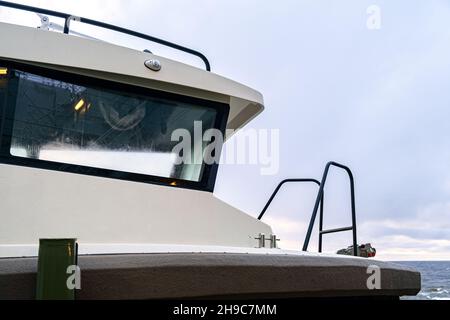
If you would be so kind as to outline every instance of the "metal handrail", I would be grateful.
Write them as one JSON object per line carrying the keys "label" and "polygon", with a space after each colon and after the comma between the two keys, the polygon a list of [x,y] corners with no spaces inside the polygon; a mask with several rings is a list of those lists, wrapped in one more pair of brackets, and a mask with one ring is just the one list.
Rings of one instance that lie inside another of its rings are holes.
{"label": "metal handrail", "polygon": [[[274,191],[266,204],[258,217],[258,220],[262,220],[261,219],[272,202],[276,195],[280,189],[285,183],[292,182],[311,182],[317,184],[320,188],[320,183],[318,180],[309,178],[300,178],[296,179],[286,179],[280,182]],[[323,215],[323,196],[322,196],[320,209]]]}
{"label": "metal handrail", "polygon": [[[302,251],[307,251],[309,243],[315,220],[319,206],[321,207],[319,225],[319,252],[323,251],[322,250],[322,238],[323,234],[345,231],[353,230],[353,250],[354,256],[357,256],[357,244],[356,221],[355,198],[354,189],[354,180],[352,172],[349,167],[336,162],[329,162],[326,166],[323,175],[313,211],[303,247]],[[331,166],[334,166],[345,170],[349,176],[350,184],[351,199],[352,221],[352,226],[350,227],[339,228],[335,229],[323,230],[323,199],[324,189],[329,170]]]}
{"label": "metal handrail", "polygon": [[200,58],[204,63],[207,71],[211,71],[210,64],[206,56],[199,52],[194,50],[171,42],[148,35],[124,28],[82,17],[75,16],[70,14],[55,11],[36,7],[3,1],[0,1],[0,6],[21,10],[44,14],[53,16],[65,19],[64,29],[63,33],[68,34],[70,31],[70,21],[76,21],[111,30],[147,40],[191,54]]}

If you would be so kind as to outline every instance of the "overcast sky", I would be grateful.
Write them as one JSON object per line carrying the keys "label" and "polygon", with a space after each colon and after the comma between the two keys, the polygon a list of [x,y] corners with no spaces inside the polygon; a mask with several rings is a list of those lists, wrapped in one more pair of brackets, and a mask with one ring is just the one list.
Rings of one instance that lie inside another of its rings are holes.
{"label": "overcast sky", "polygon": [[[320,177],[327,161],[334,160],[348,165],[353,169],[356,181],[356,202],[359,242],[370,242],[378,249],[378,257],[384,259],[450,259],[450,3],[446,0],[424,1],[392,0],[380,1],[350,0],[338,1],[326,0],[294,1],[169,0],[47,1],[17,1],[18,2],[76,14],[144,32],[200,50],[208,56],[214,72],[253,87],[264,95],[266,109],[248,128],[281,129],[280,172],[274,176],[262,176],[258,166],[225,165],[220,168],[215,192],[218,197],[256,217],[278,182],[287,177]],[[316,190],[311,186],[287,186],[267,213],[265,220],[271,224],[286,248],[300,248],[311,212]],[[343,173],[333,169],[326,191],[325,228],[350,225],[348,182]],[[106,37],[141,50],[147,48],[158,54],[181,59],[185,58],[157,46],[97,31],[96,35]],[[351,244],[351,234],[342,234],[324,236],[324,249],[331,252]],[[35,16],[4,10],[0,14],[2,20],[27,22],[34,27],[39,23]],[[377,5],[381,10],[381,30],[367,29],[367,7]],[[311,251],[316,249],[317,236],[312,238]],[[186,57],[187,61],[202,66],[196,61]]]}

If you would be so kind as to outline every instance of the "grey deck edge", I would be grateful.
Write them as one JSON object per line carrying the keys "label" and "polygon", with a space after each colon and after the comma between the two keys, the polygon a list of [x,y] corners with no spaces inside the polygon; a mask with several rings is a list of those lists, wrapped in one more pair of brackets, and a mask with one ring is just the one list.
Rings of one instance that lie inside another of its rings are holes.
{"label": "grey deck edge", "polygon": [[[79,264],[81,271],[81,290],[77,290],[77,299],[150,299],[216,297],[244,298],[259,297],[285,297],[289,298],[302,297],[389,296],[416,295],[420,290],[421,282],[420,273],[400,265],[361,258],[314,256],[200,253],[175,253],[171,254],[136,254],[79,256]],[[17,258],[15,259],[0,259],[0,299],[35,299],[37,258]],[[381,290],[368,290],[366,283],[369,276],[366,268],[371,265],[377,265],[381,271]]]}

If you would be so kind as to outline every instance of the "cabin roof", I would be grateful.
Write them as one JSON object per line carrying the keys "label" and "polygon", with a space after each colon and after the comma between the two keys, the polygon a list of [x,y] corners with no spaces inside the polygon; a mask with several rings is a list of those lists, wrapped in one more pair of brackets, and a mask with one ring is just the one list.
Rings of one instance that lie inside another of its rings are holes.
{"label": "cabin roof", "polygon": [[[216,74],[176,61],[147,52],[140,51],[98,40],[88,39],[71,35],[5,23],[0,23],[0,36],[2,43],[0,50],[0,59],[11,60],[68,72],[154,89],[176,93],[229,104],[230,108],[227,129],[237,130],[246,124],[264,109],[263,96],[257,91],[244,85]],[[156,59],[161,63],[161,70],[156,72],[149,69],[144,65],[145,60]]]}

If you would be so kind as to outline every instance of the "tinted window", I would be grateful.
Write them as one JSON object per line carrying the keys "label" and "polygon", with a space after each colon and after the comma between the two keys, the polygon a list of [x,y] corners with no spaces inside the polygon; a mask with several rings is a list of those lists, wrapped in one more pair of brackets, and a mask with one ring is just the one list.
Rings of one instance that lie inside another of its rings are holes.
{"label": "tinted window", "polygon": [[178,141],[171,141],[171,134],[176,129],[186,129],[194,135],[194,121],[201,121],[203,131],[216,126],[218,113],[216,108],[164,97],[108,89],[68,82],[14,69],[9,69],[8,96],[9,105],[13,100],[14,110],[11,133],[10,154],[15,157],[43,160],[55,162],[177,179],[197,182],[201,180],[205,165],[194,161],[190,164],[175,164],[176,155],[171,151]]}

